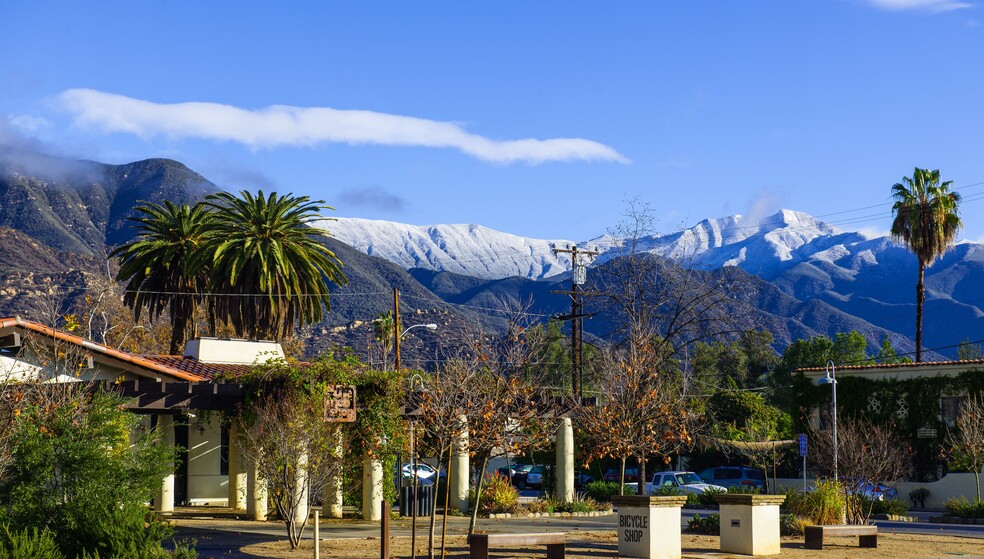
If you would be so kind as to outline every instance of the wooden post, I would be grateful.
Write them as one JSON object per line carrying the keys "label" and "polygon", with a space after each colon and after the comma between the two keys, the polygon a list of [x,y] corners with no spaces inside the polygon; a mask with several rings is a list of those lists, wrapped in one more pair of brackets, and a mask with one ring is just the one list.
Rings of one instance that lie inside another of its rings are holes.
{"label": "wooden post", "polygon": [[387,502],[384,499],[381,503],[381,536],[380,559],[390,559],[390,508]]}
{"label": "wooden post", "polygon": [[395,364],[395,369],[398,373],[401,369],[401,339],[399,312],[399,293],[398,288],[394,287],[393,291],[394,303],[394,313],[393,326],[394,330]]}

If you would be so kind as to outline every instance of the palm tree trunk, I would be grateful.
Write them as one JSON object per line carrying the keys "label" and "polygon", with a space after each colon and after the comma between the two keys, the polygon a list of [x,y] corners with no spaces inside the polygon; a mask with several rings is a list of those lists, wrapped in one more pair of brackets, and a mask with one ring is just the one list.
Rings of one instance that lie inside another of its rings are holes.
{"label": "palm tree trunk", "polygon": [[924,277],[925,267],[921,259],[919,263],[918,280],[916,289],[917,301],[916,326],[915,342],[916,346],[916,363],[921,362],[922,352],[922,326],[923,308],[925,299],[924,282]]}

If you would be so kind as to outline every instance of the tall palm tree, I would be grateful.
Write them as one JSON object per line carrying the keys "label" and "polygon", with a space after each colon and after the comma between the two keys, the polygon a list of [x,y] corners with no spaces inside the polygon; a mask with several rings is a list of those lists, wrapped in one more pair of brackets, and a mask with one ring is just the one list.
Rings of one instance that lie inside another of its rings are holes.
{"label": "tall palm tree", "polygon": [[962,225],[958,212],[960,197],[959,193],[949,191],[952,181],[941,182],[939,170],[920,169],[916,167],[911,178],[904,176],[902,182],[892,186],[892,193],[894,200],[891,236],[901,242],[918,257],[918,265],[916,331],[916,362],[921,362],[922,346],[922,318],[925,299],[924,282],[924,270],[944,254],[953,243]]}
{"label": "tall palm tree", "polygon": [[129,218],[138,223],[136,239],[117,248],[110,255],[119,257],[120,265],[116,280],[128,282],[123,302],[133,310],[135,319],[139,320],[141,312],[145,307],[152,320],[157,319],[166,308],[169,312],[172,322],[170,353],[177,354],[188,337],[196,337],[198,333],[196,316],[207,282],[209,262],[205,250],[205,234],[208,223],[208,210],[202,205],[178,205],[166,200],[163,204],[146,203],[135,207],[139,215]]}
{"label": "tall palm tree", "polygon": [[310,221],[321,218],[318,210],[333,209],[320,201],[310,201],[308,196],[279,195],[272,193],[268,196],[242,191],[238,197],[226,192],[208,196],[204,203],[212,209],[214,218],[209,233],[209,244],[212,257],[211,289],[220,295],[216,297],[216,318],[230,322],[237,333],[255,339],[283,339],[291,336],[296,323],[307,324],[319,322],[323,316],[323,308],[330,308],[328,282],[344,285],[347,281],[341,270],[342,264],[321,241],[328,236],[327,231],[308,226]]}

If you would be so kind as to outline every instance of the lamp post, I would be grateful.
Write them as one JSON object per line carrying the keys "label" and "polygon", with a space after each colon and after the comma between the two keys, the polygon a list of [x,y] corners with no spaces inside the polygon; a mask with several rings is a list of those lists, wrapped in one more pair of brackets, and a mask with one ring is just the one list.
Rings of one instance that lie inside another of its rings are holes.
{"label": "lamp post", "polygon": [[838,481],[838,443],[837,420],[837,395],[835,373],[835,366],[832,360],[828,360],[826,365],[825,376],[817,381],[818,385],[824,385],[829,384],[832,388],[832,395],[833,447],[833,466],[834,480]]}
{"label": "lamp post", "polygon": [[[401,369],[401,340],[403,336],[413,328],[422,327],[432,330],[436,330],[438,326],[433,323],[428,324],[418,324],[410,326],[397,335],[395,341],[395,368],[398,373]],[[398,327],[398,322],[394,320],[394,327]]]}

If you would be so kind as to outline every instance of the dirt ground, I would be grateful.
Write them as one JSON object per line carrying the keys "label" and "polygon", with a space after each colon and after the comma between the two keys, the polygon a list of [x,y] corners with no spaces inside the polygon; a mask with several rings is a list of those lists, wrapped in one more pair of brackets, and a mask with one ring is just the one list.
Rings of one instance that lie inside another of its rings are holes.
{"label": "dirt ground", "polygon": [[[895,559],[952,558],[962,556],[984,556],[984,539],[943,536],[881,533],[878,537],[878,549],[858,549],[857,538],[826,538],[824,551],[808,550],[803,548],[803,538],[783,538],[781,555],[773,556],[788,559]],[[567,557],[574,559],[596,559],[606,557],[618,557],[615,531],[568,533]],[[380,555],[380,539],[375,538],[323,540],[321,544],[321,558],[375,559]],[[241,551],[261,557],[284,559],[309,559],[313,557],[311,541],[305,541],[299,549],[291,551],[285,541],[247,546]],[[714,536],[702,536],[683,534],[682,539],[683,557],[708,558],[747,557],[724,554],[719,551],[719,538]],[[544,558],[546,549],[542,548],[491,550],[496,559],[514,559],[531,557]],[[448,537],[447,559],[461,559],[469,557],[464,536]],[[393,537],[391,545],[391,556],[395,558],[410,558],[410,537]],[[427,540],[417,537],[417,557],[427,558]]]}

